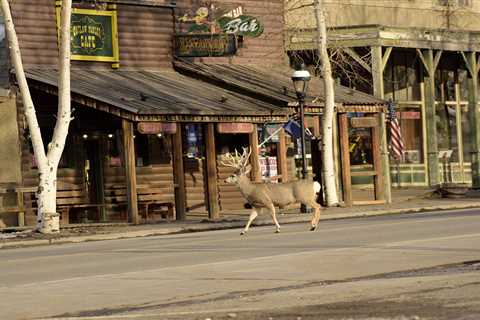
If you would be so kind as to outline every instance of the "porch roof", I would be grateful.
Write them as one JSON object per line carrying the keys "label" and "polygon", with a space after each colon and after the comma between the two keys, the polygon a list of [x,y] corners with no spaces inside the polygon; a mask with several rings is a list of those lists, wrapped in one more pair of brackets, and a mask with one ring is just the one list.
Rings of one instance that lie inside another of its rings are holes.
{"label": "porch roof", "polygon": [[[277,121],[281,122],[286,121],[290,110],[279,105],[263,101],[185,76],[173,71],[156,72],[150,71],[125,71],[71,70],[71,83],[72,101],[84,105],[135,121],[243,121],[254,122]],[[26,74],[30,85],[38,89],[57,95],[58,91],[58,69],[27,69]]]}
{"label": "porch roof", "polygon": [[[251,96],[256,96],[269,102],[286,106],[293,106],[297,101],[296,95],[293,88],[293,84],[291,79],[292,69],[288,67],[267,67],[238,65],[194,63],[186,60],[176,60],[174,63],[175,68],[180,72],[196,77]],[[346,107],[351,106],[383,106],[385,101],[368,94],[339,85],[335,85],[335,102]],[[312,77],[308,88],[308,92],[306,101],[307,105],[314,106],[323,105],[325,98],[325,93],[323,89],[323,84],[318,77]]]}

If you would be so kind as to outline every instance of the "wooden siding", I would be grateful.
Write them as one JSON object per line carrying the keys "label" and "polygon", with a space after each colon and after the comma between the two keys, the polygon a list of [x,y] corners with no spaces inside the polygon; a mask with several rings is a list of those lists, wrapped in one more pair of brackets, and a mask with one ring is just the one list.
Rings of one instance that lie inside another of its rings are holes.
{"label": "wooden siding", "polygon": [[[167,8],[141,7],[118,5],[117,9],[120,59],[120,69],[142,69],[157,70],[171,67],[171,62],[173,23],[172,10]],[[57,65],[58,56],[55,9],[55,3],[51,0],[16,0],[11,4],[12,14],[19,40],[23,60],[25,67],[40,66],[52,67]],[[110,63],[72,61],[72,67],[79,67],[108,69],[112,68]]]}
{"label": "wooden siding", "polygon": [[[173,172],[172,164],[155,165],[144,167],[136,167],[137,181],[137,191],[139,204],[139,213],[143,215],[143,209],[142,202],[156,200],[154,201],[169,202],[174,203]],[[123,167],[105,167],[104,172],[105,202],[111,218],[117,215],[124,217],[127,199],[126,196],[125,172]]]}
{"label": "wooden siding", "polygon": [[[157,70],[171,67],[172,55],[172,36],[175,28],[172,9],[168,8],[125,5],[117,5],[120,64],[120,69],[138,69]],[[17,0],[12,3],[12,13],[20,44],[23,60],[26,67],[39,66],[56,66],[58,58],[56,21],[54,0]],[[258,1],[242,1],[243,13],[257,17],[264,25],[264,32],[259,38],[245,37],[242,46],[234,57],[216,58],[200,58],[199,61],[210,63],[254,64],[269,65],[284,63],[283,36],[283,1]],[[78,67],[108,69],[112,67],[110,63],[76,61],[71,66]],[[195,10],[199,5],[193,4],[189,1],[181,0],[175,10],[177,16],[188,9]],[[234,2],[226,1],[219,1],[218,5],[234,6]]]}

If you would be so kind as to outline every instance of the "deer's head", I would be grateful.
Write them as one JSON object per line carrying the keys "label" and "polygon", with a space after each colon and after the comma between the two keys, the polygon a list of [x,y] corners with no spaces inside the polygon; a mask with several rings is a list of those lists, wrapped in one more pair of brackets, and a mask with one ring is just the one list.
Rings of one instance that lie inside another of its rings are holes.
{"label": "deer's head", "polygon": [[228,153],[224,155],[224,160],[221,161],[222,165],[234,168],[235,169],[234,173],[225,180],[226,183],[233,183],[238,184],[240,177],[246,176],[251,170],[251,166],[248,162],[251,152],[250,148],[243,148],[242,154],[239,154],[237,150],[235,150],[235,154]]}

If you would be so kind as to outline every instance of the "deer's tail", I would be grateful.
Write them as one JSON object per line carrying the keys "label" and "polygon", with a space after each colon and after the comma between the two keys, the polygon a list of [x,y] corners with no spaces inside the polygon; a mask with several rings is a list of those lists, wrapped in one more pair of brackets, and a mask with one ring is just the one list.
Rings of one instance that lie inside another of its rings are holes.
{"label": "deer's tail", "polygon": [[321,188],[321,186],[319,182],[315,181],[314,180],[313,186],[315,195],[316,194],[318,194],[320,192]]}

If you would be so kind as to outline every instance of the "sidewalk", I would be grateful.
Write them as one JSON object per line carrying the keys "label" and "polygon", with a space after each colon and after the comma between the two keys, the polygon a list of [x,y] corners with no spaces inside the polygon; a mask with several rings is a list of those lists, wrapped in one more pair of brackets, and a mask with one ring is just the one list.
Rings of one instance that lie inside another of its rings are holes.
{"label": "sidewalk", "polygon": [[[187,221],[163,221],[153,224],[132,225],[125,223],[103,223],[72,225],[62,229],[60,233],[55,235],[46,235],[34,233],[28,230],[12,233],[0,233],[0,249],[55,244],[130,238],[191,232],[196,232],[237,228],[243,228],[250,213],[249,210],[224,212],[222,218],[216,221],[209,221],[205,215],[197,214],[187,214]],[[348,207],[323,208],[321,214],[321,221],[335,219],[392,214],[399,214],[446,210],[480,208],[480,198],[435,198],[429,197],[432,190],[422,189],[405,189],[392,191],[393,204],[375,205]],[[278,214],[279,224],[302,222],[308,224],[311,218],[311,214],[302,214],[295,210],[290,210]],[[253,226],[266,225],[272,225],[270,214],[263,214],[254,221]],[[354,199],[362,200],[371,197],[371,191],[363,191],[357,190]],[[305,230],[310,229],[307,224]]]}

